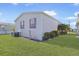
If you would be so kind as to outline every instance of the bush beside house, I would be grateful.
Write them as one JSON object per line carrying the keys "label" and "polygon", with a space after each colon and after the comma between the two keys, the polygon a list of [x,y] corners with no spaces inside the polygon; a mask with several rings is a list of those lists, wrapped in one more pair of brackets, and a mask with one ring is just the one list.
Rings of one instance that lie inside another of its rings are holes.
{"label": "bush beside house", "polygon": [[43,40],[48,40],[49,38],[53,38],[57,36],[58,36],[58,31],[50,31],[52,32],[48,32],[44,33]]}
{"label": "bush beside house", "polygon": [[46,32],[45,34],[44,32],[43,40],[46,40],[50,38],[50,32]]}
{"label": "bush beside house", "polygon": [[68,33],[70,29],[68,25],[64,24],[60,24],[59,26],[58,24],[58,28],[57,31],[53,31],[44,33],[43,40],[46,40],[50,38],[53,38],[59,35],[63,35],[67,34],[67,31]]}

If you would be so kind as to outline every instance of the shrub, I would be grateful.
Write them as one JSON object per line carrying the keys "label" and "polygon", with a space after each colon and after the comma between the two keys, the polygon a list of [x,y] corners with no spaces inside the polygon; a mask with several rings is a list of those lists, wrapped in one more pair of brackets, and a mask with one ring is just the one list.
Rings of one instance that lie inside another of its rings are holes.
{"label": "shrub", "polygon": [[53,32],[54,31],[50,32],[50,38],[54,38],[55,37],[55,33]]}
{"label": "shrub", "polygon": [[50,32],[51,38],[58,36],[58,31],[52,31]]}
{"label": "shrub", "polygon": [[54,37],[58,36],[58,31],[50,31],[52,32],[48,32],[44,33],[43,40],[46,40],[50,38],[54,38]]}
{"label": "shrub", "polygon": [[66,30],[62,30],[60,31],[59,31],[61,35],[63,35],[67,34],[67,31]]}
{"label": "shrub", "polygon": [[44,32],[43,40],[46,40],[50,38],[50,32],[46,32],[45,34]]}

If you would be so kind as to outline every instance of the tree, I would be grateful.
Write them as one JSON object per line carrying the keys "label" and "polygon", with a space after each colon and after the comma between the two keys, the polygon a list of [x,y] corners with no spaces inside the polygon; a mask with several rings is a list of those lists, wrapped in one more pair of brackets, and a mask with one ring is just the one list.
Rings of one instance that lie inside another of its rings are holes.
{"label": "tree", "polygon": [[58,30],[60,34],[67,34],[67,33],[70,29],[71,28],[67,25],[65,24],[62,24],[58,25]]}

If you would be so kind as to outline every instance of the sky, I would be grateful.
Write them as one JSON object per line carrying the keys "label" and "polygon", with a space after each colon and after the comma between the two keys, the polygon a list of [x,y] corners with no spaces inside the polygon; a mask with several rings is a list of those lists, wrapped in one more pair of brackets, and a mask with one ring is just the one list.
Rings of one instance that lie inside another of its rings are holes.
{"label": "sky", "polygon": [[46,13],[50,15],[55,18],[61,22],[65,24],[70,24],[71,28],[76,28],[75,24],[76,26],[77,17],[78,12],[79,14],[79,4],[77,3],[0,3],[0,22],[5,22],[12,23],[16,23],[14,22],[19,15],[24,12],[38,11],[41,11]]}

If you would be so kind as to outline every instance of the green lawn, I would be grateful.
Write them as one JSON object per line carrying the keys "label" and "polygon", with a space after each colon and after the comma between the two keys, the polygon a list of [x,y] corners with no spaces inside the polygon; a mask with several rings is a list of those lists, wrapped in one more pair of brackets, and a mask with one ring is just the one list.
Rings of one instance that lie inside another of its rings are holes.
{"label": "green lawn", "polygon": [[9,35],[0,35],[0,55],[3,56],[9,56],[7,55],[12,56],[31,56],[29,55],[34,56],[39,55],[37,56],[41,55],[39,56],[45,56],[43,55],[48,56],[57,56],[61,55],[65,56],[66,55],[67,56],[72,55],[76,56],[74,55],[79,55],[79,39],[75,37],[77,36],[73,35],[64,35],[57,37],[56,38],[47,40],[48,41],[38,42],[34,41],[20,37],[13,37]]}

